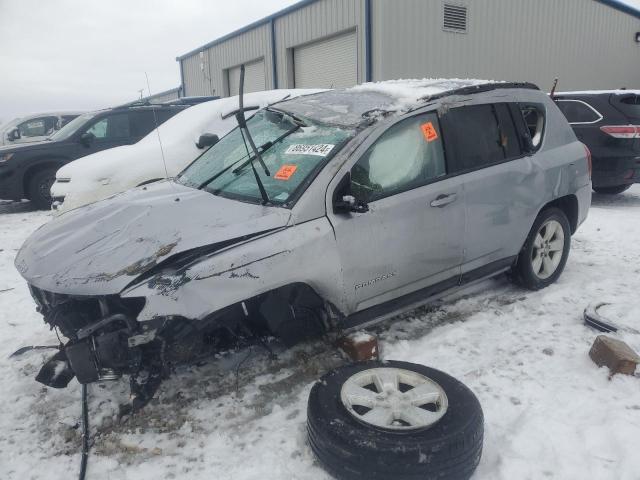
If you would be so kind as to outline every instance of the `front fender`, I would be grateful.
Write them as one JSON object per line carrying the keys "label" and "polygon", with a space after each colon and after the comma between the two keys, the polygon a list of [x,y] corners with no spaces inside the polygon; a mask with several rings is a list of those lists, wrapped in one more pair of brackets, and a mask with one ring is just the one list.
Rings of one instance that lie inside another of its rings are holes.
{"label": "front fender", "polygon": [[146,321],[163,316],[180,316],[195,320],[202,319],[223,308],[289,284],[297,282],[309,285],[324,299],[344,311],[345,298],[340,264],[335,246],[335,236],[326,216],[311,221],[289,227],[264,237],[211,254],[184,267],[176,268],[169,266],[156,274],[126,289],[121,293],[121,297],[144,297],[147,302],[138,317],[138,321]]}

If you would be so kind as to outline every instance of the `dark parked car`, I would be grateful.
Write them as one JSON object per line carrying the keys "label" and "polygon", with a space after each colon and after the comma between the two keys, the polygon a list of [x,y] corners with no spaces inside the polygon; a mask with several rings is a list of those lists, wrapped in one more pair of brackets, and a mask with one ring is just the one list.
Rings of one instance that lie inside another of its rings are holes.
{"label": "dark parked car", "polygon": [[62,166],[74,160],[99,151],[123,145],[134,144],[153,130],[156,124],[161,124],[188,106],[156,105],[154,106],[138,106],[120,107],[83,114],[74,119],[53,135],[44,141],[22,145],[9,146],[0,148],[0,199],[9,200],[18,200],[26,198],[32,201],[36,207],[46,209],[50,207],[51,201],[49,190],[55,179],[56,171]]}
{"label": "dark parked car", "polygon": [[553,98],[568,120],[577,136],[591,151],[593,164],[593,188],[596,192],[604,194],[616,194],[624,192],[634,183],[640,183],[640,91],[615,90],[610,91],[568,92],[556,94]]}

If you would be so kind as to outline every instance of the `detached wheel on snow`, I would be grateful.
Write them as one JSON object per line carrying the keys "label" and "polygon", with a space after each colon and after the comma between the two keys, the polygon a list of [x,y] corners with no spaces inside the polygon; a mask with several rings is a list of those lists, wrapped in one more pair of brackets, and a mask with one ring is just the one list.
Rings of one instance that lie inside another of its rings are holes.
{"label": "detached wheel on snow", "polygon": [[308,431],[311,448],[325,469],[337,478],[347,480],[366,479],[379,480],[384,479],[411,480],[415,479],[466,480],[472,475],[480,460],[483,440],[483,414],[478,400],[466,386],[449,375],[428,367],[399,361],[377,362],[371,361],[346,366],[328,373],[317,382],[311,390],[308,406]]}

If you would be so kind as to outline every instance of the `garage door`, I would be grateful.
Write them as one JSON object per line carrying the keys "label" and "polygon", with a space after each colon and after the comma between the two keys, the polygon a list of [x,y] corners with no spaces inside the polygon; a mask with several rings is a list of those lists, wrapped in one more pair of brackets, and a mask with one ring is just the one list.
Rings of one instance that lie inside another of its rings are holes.
{"label": "garage door", "polygon": [[[262,59],[255,62],[245,64],[245,77],[244,92],[246,93],[266,90],[265,89],[265,71],[264,60]],[[229,91],[231,96],[239,94],[240,70],[240,66],[228,70]]]}
{"label": "garage door", "polygon": [[355,32],[334,37],[307,45],[295,48],[293,53],[294,57],[294,76],[296,88],[331,88],[349,87],[357,84],[357,37]]}

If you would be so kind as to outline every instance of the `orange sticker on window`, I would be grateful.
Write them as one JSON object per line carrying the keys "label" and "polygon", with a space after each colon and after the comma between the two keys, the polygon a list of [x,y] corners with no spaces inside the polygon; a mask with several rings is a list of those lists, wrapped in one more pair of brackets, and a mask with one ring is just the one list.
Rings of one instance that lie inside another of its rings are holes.
{"label": "orange sticker on window", "polygon": [[431,121],[421,125],[421,129],[424,136],[428,143],[438,139],[438,135],[436,130]]}
{"label": "orange sticker on window", "polygon": [[274,176],[275,179],[282,180],[289,180],[292,175],[293,175],[297,168],[297,166],[295,165],[283,165]]}

